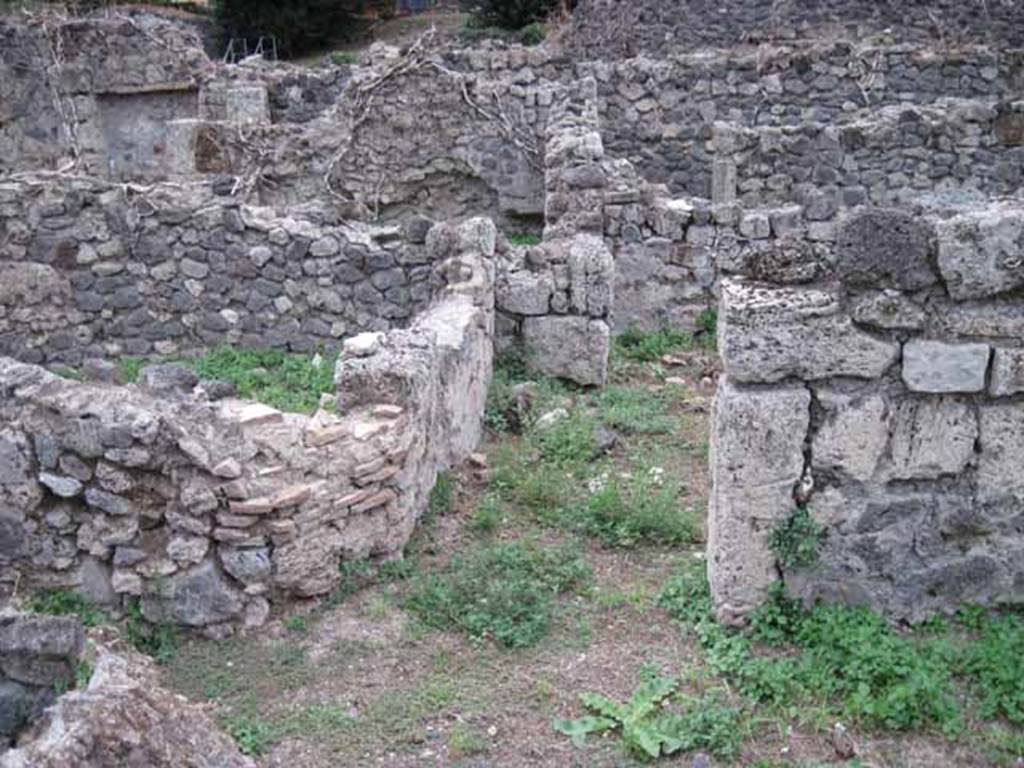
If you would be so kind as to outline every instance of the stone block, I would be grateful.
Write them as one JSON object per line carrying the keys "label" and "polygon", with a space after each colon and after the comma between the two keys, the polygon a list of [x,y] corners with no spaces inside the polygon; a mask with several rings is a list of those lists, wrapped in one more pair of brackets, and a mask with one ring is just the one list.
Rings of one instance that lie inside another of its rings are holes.
{"label": "stone block", "polygon": [[728,624],[743,624],[747,615],[765,600],[778,575],[775,559],[768,542],[772,530],[796,509],[792,491],[804,473],[804,443],[809,429],[811,396],[807,387],[798,385],[746,388],[726,376],[720,380],[713,407],[711,468],[713,489],[709,507],[708,570],[717,619]]}
{"label": "stone block", "polygon": [[1019,404],[1002,404],[986,405],[979,408],[981,454],[978,459],[977,480],[978,496],[980,500],[1012,499],[1018,507],[1024,500],[1024,420],[1024,408]]}
{"label": "stone block", "polygon": [[996,348],[994,352],[992,374],[989,389],[990,394],[996,397],[1004,397],[1024,393],[1024,349],[1018,348]]}
{"label": "stone block", "polygon": [[854,320],[861,324],[889,330],[920,330],[925,324],[925,311],[899,291],[889,289],[881,292],[866,294],[853,300],[851,313]]}
{"label": "stone block", "polygon": [[818,289],[768,288],[751,286],[729,278],[722,282],[718,329],[718,342],[726,373],[736,382],[775,382],[793,376],[806,380],[814,380],[840,376],[869,379],[880,377],[898,358],[899,344],[878,339],[858,329],[842,311],[837,296]]}
{"label": "stone block", "polygon": [[862,398],[828,390],[820,390],[816,393],[819,402],[825,411],[825,418],[813,439],[811,455],[813,468],[840,472],[855,480],[866,481],[871,479],[886,448],[889,437],[886,402],[880,395],[873,395]]}
{"label": "stone block", "polygon": [[891,463],[887,475],[892,479],[933,479],[946,475],[957,475],[963,472],[973,457],[978,434],[978,422],[973,410],[967,404],[951,398],[909,397],[895,405],[891,421]]}
{"label": "stone block", "polygon": [[938,241],[938,264],[950,295],[958,300],[988,297],[1024,286],[1024,210],[1018,205],[998,205],[978,211],[972,211],[937,223]]}
{"label": "stone block", "polygon": [[510,272],[505,280],[499,283],[495,299],[497,308],[510,313],[531,316],[548,314],[550,310],[550,302],[554,289],[552,277],[549,273]]}
{"label": "stone block", "polygon": [[526,317],[523,322],[523,341],[530,365],[536,370],[546,375],[568,379],[582,385],[603,385],[606,381],[608,356],[610,348],[610,329],[604,321],[575,316]]}
{"label": "stone block", "polygon": [[987,344],[974,343],[956,344],[934,341],[914,339],[904,344],[902,374],[903,380],[911,391],[926,393],[967,393],[980,392],[985,389],[986,377],[991,351]]}
{"label": "stone block", "polygon": [[876,288],[919,289],[938,283],[939,277],[934,268],[935,235],[931,226],[919,217],[900,211],[884,209],[865,209],[854,213],[842,223],[837,240],[838,273],[848,285]]}

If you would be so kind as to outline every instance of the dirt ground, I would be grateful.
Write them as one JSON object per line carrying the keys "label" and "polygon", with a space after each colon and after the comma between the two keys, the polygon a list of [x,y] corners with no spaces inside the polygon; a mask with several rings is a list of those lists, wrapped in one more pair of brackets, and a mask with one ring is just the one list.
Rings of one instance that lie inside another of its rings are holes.
{"label": "dirt ground", "polygon": [[[635,688],[640,670],[654,668],[669,675],[686,669],[694,687],[706,685],[699,648],[654,602],[660,587],[679,564],[702,555],[700,541],[687,548],[607,549],[592,541],[586,544],[586,558],[595,575],[591,590],[560,602],[553,631],[534,649],[507,650],[453,633],[427,630],[399,606],[405,583],[395,580],[368,585],[337,605],[312,601],[278,617],[253,635],[222,642],[190,640],[164,670],[165,684],[195,700],[206,701],[226,728],[255,748],[261,768],[333,768],[351,766],[478,768],[533,766],[605,768],[637,765],[612,738],[592,738],[582,750],[552,728],[552,719],[581,717],[580,692],[593,691],[624,701]],[[804,766],[835,765],[928,768],[993,765],[980,751],[929,733],[900,738],[854,732],[860,762],[840,760],[829,738],[833,723],[821,722],[811,713],[793,712],[786,719],[775,715],[750,719],[740,756],[730,763],[689,754],[661,760],[660,765]],[[670,411],[679,425],[675,433],[657,438],[667,471],[682,480],[679,504],[703,510],[707,499],[707,428],[715,363],[709,353],[694,351],[670,367],[655,364],[618,366],[615,379],[631,388],[661,388],[669,376],[677,393]],[[485,472],[467,467],[457,473],[453,504],[413,542],[417,570],[434,570],[475,540],[466,525],[489,482]],[[650,437],[622,439],[615,453],[652,450]],[[494,535],[514,539],[532,525],[512,520]],[[492,436],[483,448],[492,459],[503,443]],[[558,541],[562,534],[537,529],[542,541]]]}

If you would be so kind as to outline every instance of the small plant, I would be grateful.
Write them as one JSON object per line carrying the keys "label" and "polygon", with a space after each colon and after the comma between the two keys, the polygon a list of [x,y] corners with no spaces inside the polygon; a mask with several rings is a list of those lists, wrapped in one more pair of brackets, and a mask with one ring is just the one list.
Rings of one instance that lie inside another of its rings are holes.
{"label": "small plant", "polygon": [[[556,720],[553,724],[556,730],[571,737],[576,746],[583,747],[587,735],[615,730],[620,731],[623,744],[628,751],[641,757],[652,758],[698,749],[706,749],[722,757],[730,757],[736,753],[740,737],[739,723],[740,711],[713,700],[697,700],[686,697],[675,697],[679,683],[678,678],[648,675],[626,703],[619,703],[598,694],[586,693],[579,696],[584,705],[592,714],[577,720]],[[667,708],[674,696],[676,704],[684,705],[682,713]]]}
{"label": "small plant", "polygon": [[546,39],[546,31],[544,25],[538,22],[534,22],[522,28],[519,32],[519,38],[521,43],[526,46],[535,46],[541,44]]}
{"label": "small plant", "polygon": [[705,349],[713,350],[717,348],[717,311],[713,308],[707,308],[700,313],[696,319],[696,325],[698,330],[696,336],[698,337],[701,344]]}
{"label": "small plant", "polygon": [[118,366],[121,380],[125,383],[133,383],[137,382],[141,369],[151,362],[148,359],[140,357],[123,357],[118,362]]}
{"label": "small plant", "polygon": [[166,664],[172,660],[177,653],[178,639],[175,627],[167,622],[152,624],[144,618],[138,602],[133,602],[128,607],[124,621],[124,626],[128,642],[139,651],[151,657],[159,664]]}
{"label": "small plant", "polygon": [[427,515],[431,517],[443,516],[451,511],[453,506],[455,490],[455,483],[452,477],[446,473],[440,473],[437,477],[435,484],[428,497]]}
{"label": "small plant", "polygon": [[406,599],[404,607],[412,612],[426,625],[438,629],[458,629],[477,639],[489,638],[508,648],[522,648],[534,645],[548,633],[555,596],[580,587],[589,580],[590,571],[578,549],[570,546],[548,549],[522,542],[477,548],[456,557],[444,571],[426,578]]}
{"label": "small plant", "polygon": [[651,333],[646,333],[631,327],[618,336],[615,340],[615,348],[617,352],[627,359],[639,362],[655,362],[665,355],[687,347],[692,343],[690,336],[681,332],[667,329]]}
{"label": "small plant", "polygon": [[[508,243],[514,246],[525,247],[533,247],[541,244],[542,238],[540,235],[524,233],[508,234],[507,237]],[[543,27],[540,27],[541,33],[541,42],[543,39]]]}
{"label": "small plant", "polygon": [[468,527],[472,532],[484,536],[492,534],[500,528],[503,518],[503,513],[500,500],[496,494],[490,493],[484,496],[469,520]]}
{"label": "small plant", "polygon": [[665,400],[657,395],[643,390],[620,386],[608,386],[595,396],[594,400],[602,420],[607,426],[629,434],[669,434],[675,429],[676,425],[668,415]]}
{"label": "small plant", "polygon": [[240,716],[229,720],[224,727],[236,743],[241,752],[250,757],[260,757],[274,744],[281,739],[281,735],[278,728],[258,718],[246,716]]}
{"label": "small plant", "polygon": [[297,615],[295,615],[288,618],[284,623],[286,629],[291,632],[303,634],[308,631],[308,623],[305,617]]}
{"label": "small plant", "polygon": [[458,758],[470,757],[481,754],[487,751],[489,745],[485,737],[481,735],[478,731],[463,723],[456,723],[449,731],[446,741],[449,751],[453,757]]}
{"label": "small plant", "polygon": [[987,620],[981,627],[978,640],[965,649],[963,658],[959,665],[961,670],[973,684],[980,698],[981,715],[985,718],[1003,717],[1015,725],[1024,725],[1024,667],[1020,664],[1024,654],[1024,623],[1018,616],[1006,615]]}
{"label": "small plant", "polygon": [[574,410],[569,415],[542,429],[538,429],[531,435],[532,441],[538,448],[541,461],[564,467],[587,462],[594,457],[596,449],[595,431],[597,424],[593,416]]}
{"label": "small plant", "polygon": [[98,626],[106,622],[107,618],[103,611],[79,594],[66,590],[51,590],[39,593],[31,597],[27,606],[29,610],[35,613],[54,615],[77,615],[86,628]]}
{"label": "small plant", "polygon": [[776,527],[770,534],[769,545],[781,565],[788,568],[807,567],[813,566],[818,560],[819,543],[823,531],[821,527],[810,515],[806,507],[800,506],[787,520]]}
{"label": "small plant", "polygon": [[358,57],[355,53],[348,51],[337,51],[331,53],[329,58],[332,63],[337,66],[351,66],[358,63]]}

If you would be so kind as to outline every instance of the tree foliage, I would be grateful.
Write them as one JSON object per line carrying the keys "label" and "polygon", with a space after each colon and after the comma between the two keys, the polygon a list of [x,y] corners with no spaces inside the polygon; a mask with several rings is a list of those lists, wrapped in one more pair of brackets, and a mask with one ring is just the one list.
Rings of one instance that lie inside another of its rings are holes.
{"label": "tree foliage", "polygon": [[215,0],[214,13],[221,39],[226,43],[232,38],[245,38],[253,41],[260,37],[276,37],[279,55],[285,58],[324,48],[329,42],[351,35],[359,24],[357,16],[365,3],[359,0],[240,0]]}
{"label": "tree foliage", "polygon": [[566,4],[566,0],[479,0],[473,9],[474,22],[481,27],[499,27],[504,29],[517,30],[537,22],[542,22],[554,11]]}

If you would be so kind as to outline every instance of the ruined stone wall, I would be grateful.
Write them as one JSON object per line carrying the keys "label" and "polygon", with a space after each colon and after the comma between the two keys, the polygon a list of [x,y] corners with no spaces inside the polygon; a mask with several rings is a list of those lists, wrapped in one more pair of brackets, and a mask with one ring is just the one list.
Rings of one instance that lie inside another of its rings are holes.
{"label": "ruined stone wall", "polygon": [[152,16],[116,16],[80,19],[43,15],[27,23],[16,17],[0,17],[0,173],[62,167],[77,159],[81,170],[106,177],[157,178],[168,174],[175,137],[174,120],[196,117],[198,86],[209,64],[197,35],[187,28]]}
{"label": "ruined stone wall", "polygon": [[88,358],[180,353],[225,343],[305,351],[338,342],[342,337],[366,330],[383,330],[403,325],[428,302],[431,259],[423,243],[429,222],[421,221],[407,229],[342,225],[332,213],[309,208],[294,213],[242,206],[220,197],[200,197],[172,187],[142,195],[99,184],[41,180],[0,184],[0,353],[29,362],[58,362],[75,365]]}
{"label": "ruined stone wall", "polygon": [[715,151],[713,194],[717,203],[737,199],[745,205],[774,205],[796,201],[815,208],[820,218],[829,218],[836,207],[868,203],[885,205],[909,201],[925,195],[952,200],[1012,195],[1024,185],[1024,103],[994,105],[951,99],[926,107],[888,107],[861,113],[840,124],[814,123],[778,128],[743,129],[732,124],[716,123],[712,134]]}
{"label": "ruined stone wall", "polygon": [[690,0],[668,3],[658,0],[634,0],[626,4],[611,0],[580,0],[566,38],[575,51],[594,57],[627,56],[643,52],[661,54],[700,47],[732,47],[747,43],[801,38],[820,39],[835,34],[859,39],[874,36],[948,44],[985,40],[1000,48],[1024,46],[1024,10],[1014,0],[966,0],[774,0]]}
{"label": "ruined stone wall", "polygon": [[139,597],[146,618],[221,631],[240,622],[255,627],[265,622],[272,601],[326,594],[338,584],[342,558],[398,558],[425,506],[438,472],[464,460],[479,440],[492,356],[494,226],[486,220],[471,220],[458,229],[439,227],[430,240],[438,261],[435,300],[407,331],[355,336],[346,342],[336,370],[337,398],[326,398],[314,416],[280,412],[261,404],[234,400],[210,401],[199,388],[163,386],[176,381],[158,369],[142,374],[139,386],[120,387],[62,379],[36,366],[0,357],[0,580],[5,589],[72,588],[101,604]]}
{"label": "ruined stone wall", "polygon": [[[797,598],[864,604],[894,619],[913,621],[966,604],[1019,604],[1022,583],[1020,526],[1024,509],[1020,470],[1024,463],[1024,220],[1020,202],[993,202],[955,209],[853,209],[828,222],[807,221],[798,209],[741,212],[735,237],[719,241],[718,263],[724,274],[719,315],[719,346],[724,368],[714,406],[708,562],[716,613],[725,622],[742,622],[780,579]],[[802,504],[820,527],[817,562],[805,567],[781,562],[768,540]]]}

